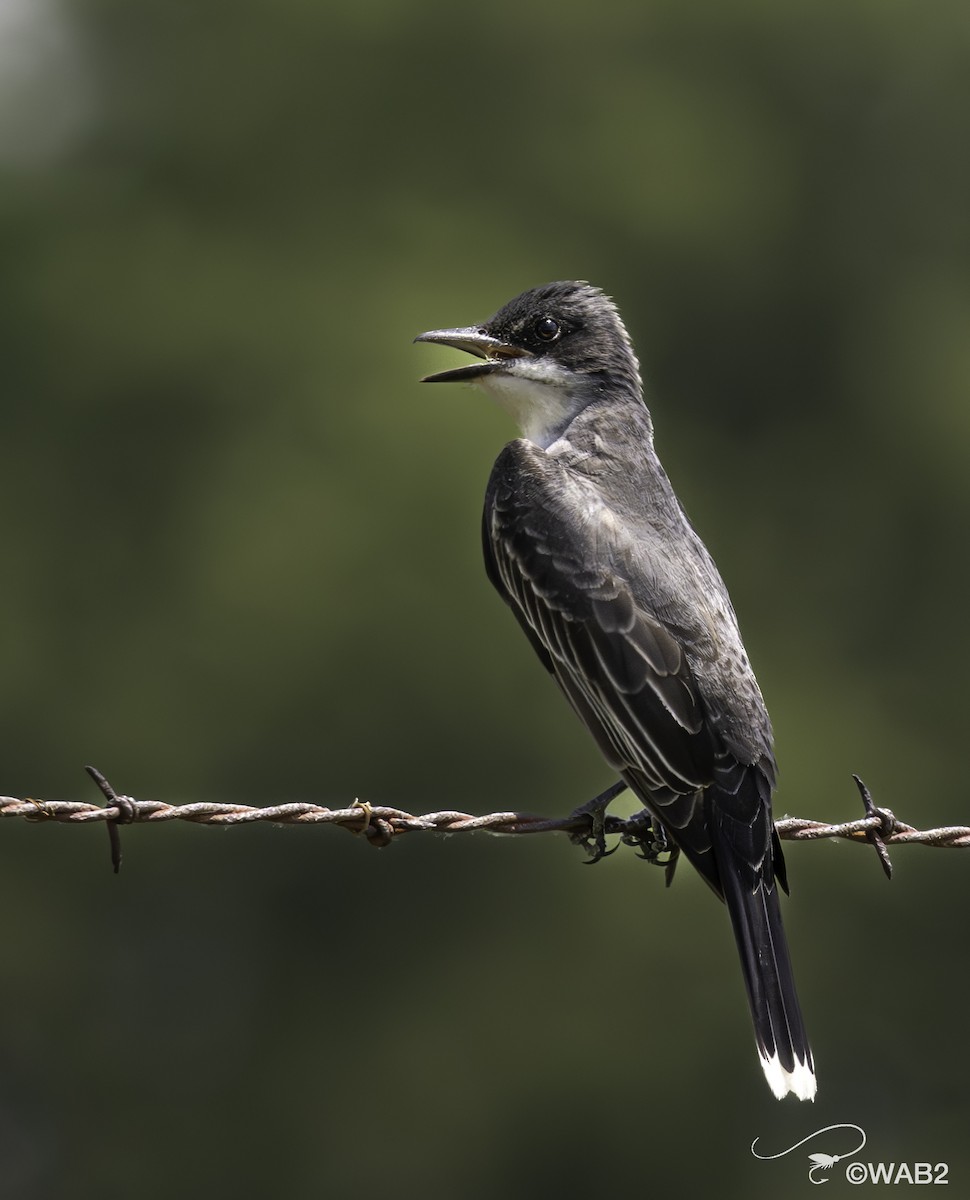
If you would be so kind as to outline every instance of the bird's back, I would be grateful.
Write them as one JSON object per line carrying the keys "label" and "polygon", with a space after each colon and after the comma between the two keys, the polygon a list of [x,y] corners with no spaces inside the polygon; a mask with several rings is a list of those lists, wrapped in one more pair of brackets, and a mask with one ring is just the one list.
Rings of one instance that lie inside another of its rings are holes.
{"label": "bird's back", "polygon": [[494,465],[486,494],[484,534],[490,578],[515,609],[516,591],[495,574],[495,561],[506,561],[508,572],[524,572],[534,588],[578,619],[588,619],[597,588],[625,592],[646,623],[654,624],[675,642],[682,656],[683,677],[717,737],[741,764],[758,764],[774,784],[771,722],[742,641],[734,609],[717,567],[687,518],[653,449],[648,426],[633,405],[623,414],[598,412],[592,405],[571,424],[564,438],[545,451],[523,439],[507,444]]}

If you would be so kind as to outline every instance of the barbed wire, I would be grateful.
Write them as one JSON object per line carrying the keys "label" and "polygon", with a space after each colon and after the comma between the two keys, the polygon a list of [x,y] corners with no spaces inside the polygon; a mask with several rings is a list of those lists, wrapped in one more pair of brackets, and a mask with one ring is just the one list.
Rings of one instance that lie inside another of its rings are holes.
{"label": "barbed wire", "polygon": [[[607,803],[625,789],[622,783],[615,784],[597,799],[566,817],[554,818],[514,811],[496,812],[478,816],[451,809],[417,815],[392,807],[356,800],[349,807],[336,809],[308,801],[265,806],[207,802],[174,804],[119,795],[96,767],[85,768],[107,801],[104,806],[78,801],[0,797],[0,818],[20,818],[32,823],[88,824],[101,822],[107,824],[115,872],[121,865],[118,825],[163,823],[175,820],[207,825],[228,826],[265,822],[281,825],[333,825],[365,838],[372,846],[383,847],[402,835],[420,832],[456,833],[485,832],[501,836],[562,832],[594,853],[594,859],[603,856],[602,836],[618,836],[621,844],[637,847],[643,856],[668,866],[668,878],[672,873],[671,850],[645,812],[626,817],[606,813],[599,829],[590,814],[599,803]],[[779,838],[794,841],[838,839],[874,846],[887,875],[892,874],[886,846],[916,843],[933,847],[970,848],[970,827],[950,826],[920,830],[899,820],[889,809],[876,807],[867,788],[858,776],[853,776],[865,805],[865,817],[836,824],[785,816],[774,824]]]}

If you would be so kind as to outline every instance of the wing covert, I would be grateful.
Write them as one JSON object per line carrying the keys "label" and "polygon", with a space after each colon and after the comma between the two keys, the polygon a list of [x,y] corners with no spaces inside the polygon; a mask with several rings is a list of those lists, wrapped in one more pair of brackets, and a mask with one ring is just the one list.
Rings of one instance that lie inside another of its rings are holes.
{"label": "wing covert", "polygon": [[663,622],[635,599],[633,588],[592,543],[590,525],[578,526],[569,519],[569,509],[544,497],[538,506],[528,488],[508,486],[511,481],[497,468],[486,502],[483,536],[487,569],[492,582],[509,603],[533,645],[615,770],[637,770],[657,802],[671,804],[713,782],[717,746],[683,646]]}

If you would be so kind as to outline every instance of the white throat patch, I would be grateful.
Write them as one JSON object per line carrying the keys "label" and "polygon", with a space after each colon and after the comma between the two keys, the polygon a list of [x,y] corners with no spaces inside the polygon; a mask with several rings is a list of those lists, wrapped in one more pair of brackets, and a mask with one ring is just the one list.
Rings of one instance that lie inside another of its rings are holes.
{"label": "white throat patch", "polygon": [[483,376],[475,382],[501,405],[513,417],[525,438],[546,450],[559,436],[563,428],[586,404],[587,398],[571,373],[549,359],[523,357],[504,362],[501,370]]}

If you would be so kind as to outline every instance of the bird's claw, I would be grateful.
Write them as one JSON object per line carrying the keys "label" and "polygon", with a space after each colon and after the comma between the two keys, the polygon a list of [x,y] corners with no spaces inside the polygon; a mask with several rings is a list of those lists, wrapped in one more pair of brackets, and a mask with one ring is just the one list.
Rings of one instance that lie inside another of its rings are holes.
{"label": "bird's claw", "polygon": [[589,814],[591,827],[590,834],[578,834],[571,835],[574,843],[581,846],[590,857],[584,861],[582,865],[592,865],[613,854],[619,849],[620,842],[610,849],[606,849],[605,816],[605,810],[600,810]]}
{"label": "bird's claw", "polygon": [[652,865],[665,869],[665,884],[669,887],[672,882],[680,852],[679,848],[671,842],[663,826],[645,809],[637,818],[631,818],[631,827],[621,838],[621,843],[633,847],[638,857]]}
{"label": "bird's claw", "polygon": [[590,856],[583,865],[592,865],[613,854],[619,848],[619,844],[611,849],[606,849],[606,810],[610,802],[626,788],[624,781],[618,781],[603,792],[574,810],[570,817],[577,819],[589,818],[589,830],[576,831],[569,834],[570,839],[573,843],[582,847]]}

